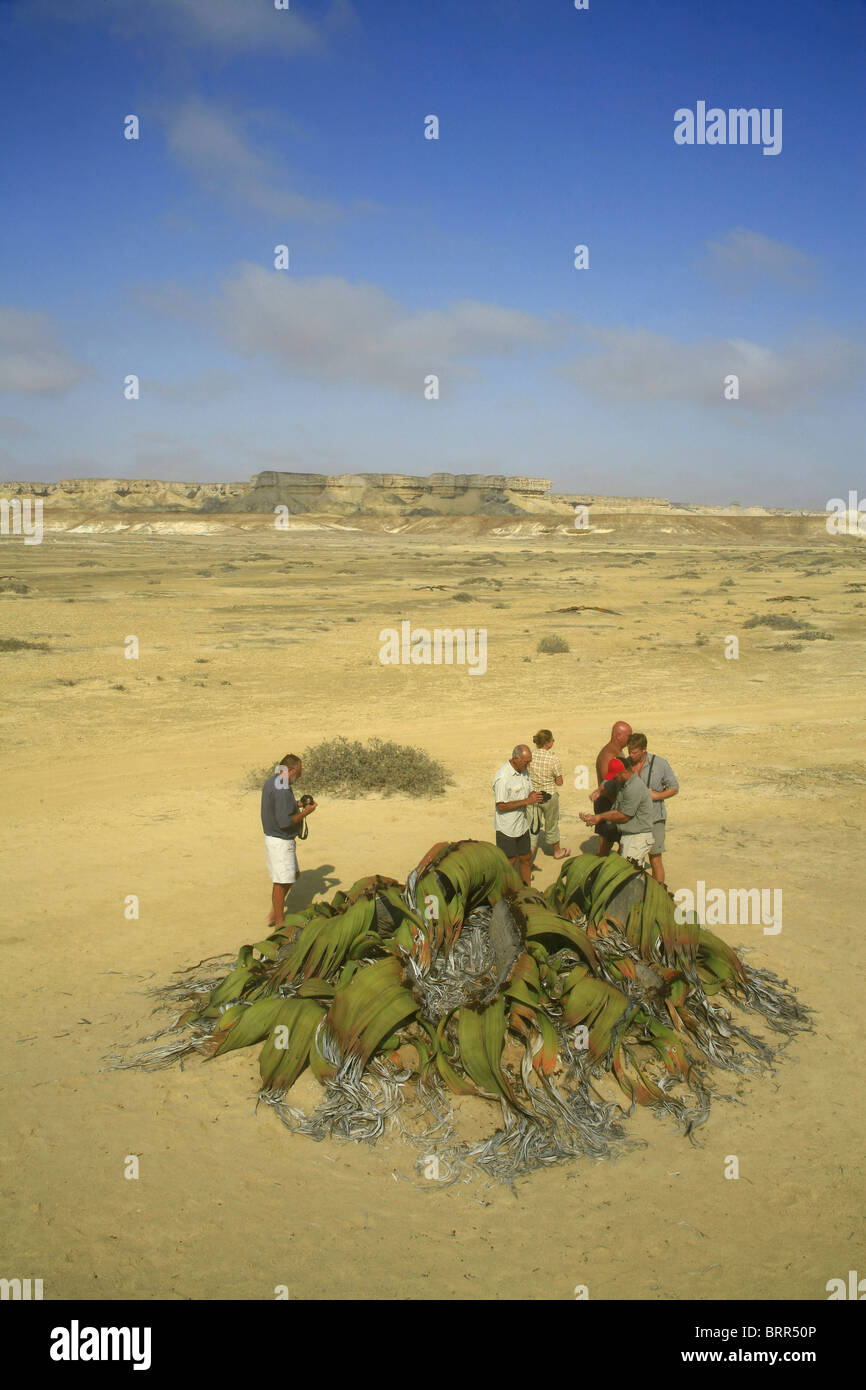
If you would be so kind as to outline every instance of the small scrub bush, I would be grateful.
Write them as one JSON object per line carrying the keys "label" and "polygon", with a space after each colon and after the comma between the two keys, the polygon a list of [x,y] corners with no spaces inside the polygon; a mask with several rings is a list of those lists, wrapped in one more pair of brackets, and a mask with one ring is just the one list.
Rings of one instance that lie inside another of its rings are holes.
{"label": "small scrub bush", "polygon": [[[375,792],[388,796],[396,794],[418,797],[441,796],[452,779],[443,765],[419,748],[373,738],[364,743],[337,737],[307,748],[302,754],[303,776],[295,794],[308,790],[318,800],[324,795],[352,799]],[[247,785],[258,789],[274,769],[272,765],[250,774]]]}
{"label": "small scrub bush", "polygon": [[795,630],[803,630],[809,627],[809,623],[790,615],[773,613],[769,614],[756,615],[749,619],[742,625],[746,628],[754,628],[758,626],[766,626],[774,629]]}
{"label": "small scrub bush", "polygon": [[566,639],[556,634],[552,634],[541,638],[538,643],[536,649],[538,653],[547,654],[567,653],[571,650],[570,645]]}
{"label": "small scrub bush", "polygon": [[316,794],[325,793],[350,797],[362,796],[371,791],[377,791],[386,795],[401,794],[419,797],[443,795],[450,779],[445,768],[423,749],[374,738],[365,743],[336,738],[308,748],[302,756],[304,767],[304,782],[315,789]]}
{"label": "small scrub bush", "polygon": [[45,642],[31,642],[26,640],[15,638],[0,638],[0,651],[6,651],[11,652],[25,650],[33,650],[46,651],[50,650],[49,644]]}

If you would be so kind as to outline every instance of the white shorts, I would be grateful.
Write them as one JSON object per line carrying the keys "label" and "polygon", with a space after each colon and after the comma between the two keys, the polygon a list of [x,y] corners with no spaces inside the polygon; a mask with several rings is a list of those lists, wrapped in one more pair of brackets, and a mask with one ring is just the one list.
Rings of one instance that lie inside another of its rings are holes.
{"label": "white shorts", "polygon": [[282,884],[292,884],[296,882],[298,873],[295,838],[287,839],[265,835],[265,843],[267,866],[273,883]]}
{"label": "white shorts", "polygon": [[651,851],[655,853],[655,844],[653,832],[621,836],[621,854],[625,857],[634,861],[640,865],[644,865]]}

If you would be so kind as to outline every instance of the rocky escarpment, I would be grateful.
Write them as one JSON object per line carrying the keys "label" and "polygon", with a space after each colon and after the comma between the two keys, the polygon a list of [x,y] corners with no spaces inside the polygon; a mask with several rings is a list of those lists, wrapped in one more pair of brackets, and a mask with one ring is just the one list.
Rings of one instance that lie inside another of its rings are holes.
{"label": "rocky escarpment", "polygon": [[249,482],[202,483],[139,479],[70,479],[52,483],[12,481],[0,484],[0,498],[42,498],[46,513],[73,512],[83,516],[103,517],[115,513],[226,515],[273,513],[277,507],[286,507],[291,516],[316,515],[339,517],[401,517],[415,519],[442,517],[556,517],[561,523],[572,520],[576,505],[591,509],[595,525],[599,513],[668,514],[676,519],[688,515],[740,517],[806,515],[732,504],[729,508],[674,503],[659,497],[632,498],[553,493],[550,480],[518,476],[436,473],[426,477],[390,473],[324,474],[269,471],[256,474]]}

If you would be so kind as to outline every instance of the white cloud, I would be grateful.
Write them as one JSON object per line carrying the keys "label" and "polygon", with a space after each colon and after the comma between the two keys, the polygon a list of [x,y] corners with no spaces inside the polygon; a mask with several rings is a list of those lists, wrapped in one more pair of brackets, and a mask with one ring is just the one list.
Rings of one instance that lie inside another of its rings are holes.
{"label": "white cloud", "polygon": [[59,343],[57,328],[47,314],[8,307],[0,309],[0,391],[5,392],[49,396],[61,395],[91,373],[92,369],[69,356]]}
{"label": "white cloud", "polygon": [[281,219],[327,220],[341,215],[338,205],[330,200],[315,200],[293,190],[287,184],[285,174],[276,161],[267,154],[254,148],[247,135],[244,120],[196,97],[169,115],[167,121],[167,141],[169,150],[207,192],[223,198],[236,208],[245,207]]}
{"label": "white cloud", "polygon": [[817,264],[814,258],[796,248],[744,228],[735,228],[722,241],[707,241],[706,265],[712,274],[727,284],[741,287],[768,280],[775,281],[788,288],[809,288],[815,281],[817,274]]}
{"label": "white cloud", "polygon": [[744,339],[709,339],[692,343],[682,342],[645,330],[588,328],[584,330],[600,351],[574,360],[564,371],[588,394],[606,401],[636,401],[673,400],[692,403],[728,405],[723,396],[724,378],[732,373],[739,377],[739,402],[761,410],[802,404],[821,390],[848,385],[864,362],[863,347],[844,338],[812,333],[807,340],[778,351]]}
{"label": "white cloud", "polygon": [[479,374],[465,359],[508,354],[549,345],[556,334],[552,326],[536,316],[487,303],[465,299],[441,310],[410,310],[377,286],[352,284],[337,277],[300,279],[245,263],[236,278],[226,282],[216,317],[232,347],[246,355],[270,357],[301,377],[421,393],[426,375],[439,375],[443,392],[455,381]]}
{"label": "white cloud", "polygon": [[269,52],[281,55],[304,53],[325,47],[332,36],[356,21],[350,0],[335,0],[321,20],[310,18],[296,2],[287,10],[276,10],[270,0],[108,0],[19,0],[17,11],[22,17],[53,22],[60,20],[106,25],[112,32],[137,42],[148,39],[175,42],[181,40],[212,48],[216,53]]}

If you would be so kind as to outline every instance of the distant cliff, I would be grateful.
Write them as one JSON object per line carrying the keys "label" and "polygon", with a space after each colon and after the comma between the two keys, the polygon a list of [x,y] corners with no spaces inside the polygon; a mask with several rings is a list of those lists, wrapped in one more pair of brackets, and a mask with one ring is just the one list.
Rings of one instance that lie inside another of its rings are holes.
{"label": "distant cliff", "polygon": [[459,475],[440,473],[425,477],[396,474],[358,474],[330,475],[268,471],[255,475],[248,483],[193,483],[136,479],[71,479],[56,483],[0,483],[3,495],[41,497],[51,506],[97,512],[153,510],[162,512],[245,513],[272,512],[277,505],[285,505],[293,515],[315,512],[336,515],[508,515],[536,509],[551,496],[549,480],[499,475]]}
{"label": "distant cliff", "polygon": [[[674,503],[659,497],[633,498],[553,493],[548,479],[501,475],[433,473],[428,477],[389,473],[325,474],[267,471],[254,475],[248,482],[202,483],[141,479],[68,479],[56,483],[0,481],[0,499],[43,498],[46,526],[80,530],[156,529],[209,531],[223,524],[243,525],[243,518],[273,514],[282,505],[298,525],[328,525],[367,529],[393,529],[395,523],[412,530],[437,525],[437,519],[453,518],[455,524],[495,529],[497,517],[509,528],[567,529],[578,537],[584,531],[599,536],[629,525],[642,529],[645,522],[661,534],[685,536],[694,522],[705,530],[721,524],[725,533],[760,518],[790,525],[825,523],[825,514],[794,510]],[[579,504],[586,512],[583,525],[578,524],[574,508]]]}

